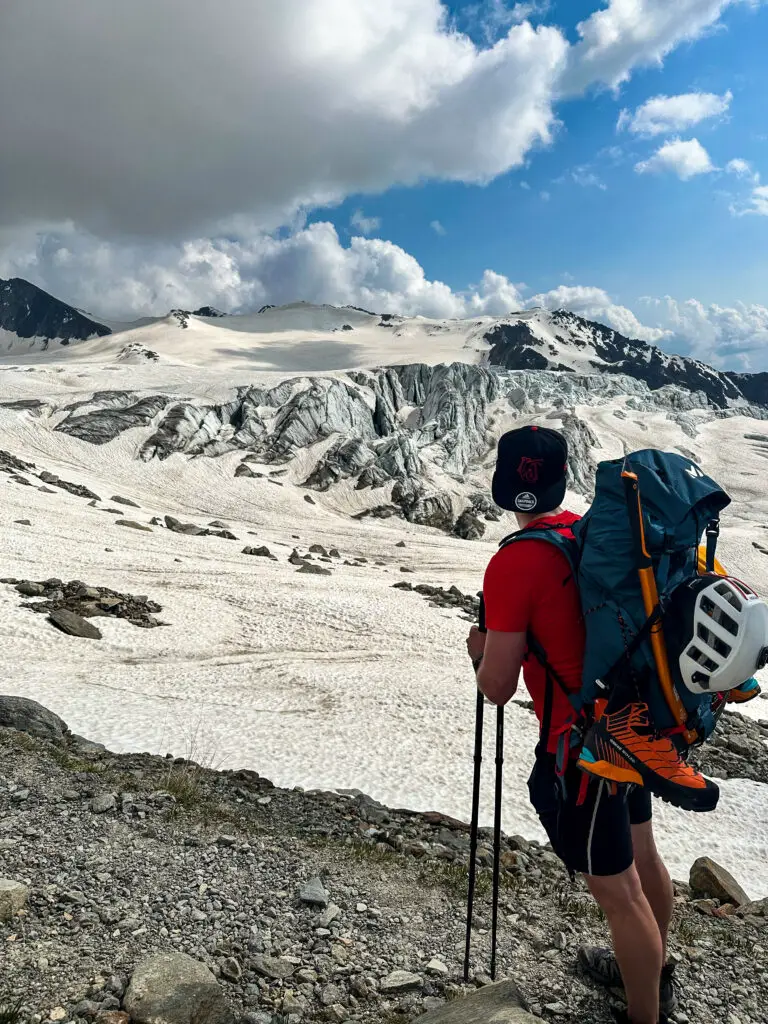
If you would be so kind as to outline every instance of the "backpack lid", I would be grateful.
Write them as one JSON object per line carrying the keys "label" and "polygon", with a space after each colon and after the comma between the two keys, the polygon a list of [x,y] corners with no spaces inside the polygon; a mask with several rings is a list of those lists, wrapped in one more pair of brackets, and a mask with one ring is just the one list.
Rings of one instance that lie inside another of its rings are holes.
{"label": "backpack lid", "polygon": [[601,463],[598,468],[596,491],[607,490],[614,491],[621,502],[625,502],[621,477],[616,471],[617,465],[637,474],[644,510],[673,527],[681,523],[693,513],[703,519],[715,518],[731,501],[727,493],[694,462],[678,454],[652,449],[647,449],[630,454],[624,458]]}

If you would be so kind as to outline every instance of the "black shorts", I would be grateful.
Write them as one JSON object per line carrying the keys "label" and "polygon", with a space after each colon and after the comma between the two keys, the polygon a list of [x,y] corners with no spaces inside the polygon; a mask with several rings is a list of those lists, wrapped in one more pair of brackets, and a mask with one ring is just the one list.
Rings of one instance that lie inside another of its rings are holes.
{"label": "black shorts", "polygon": [[589,779],[585,801],[579,806],[578,800],[584,774],[572,761],[565,774],[565,792],[556,772],[554,755],[537,750],[535,765],[528,782],[531,801],[556,853],[571,873],[584,873],[599,876],[617,875],[629,868],[633,862],[631,827],[649,821],[652,816],[651,794],[643,787],[619,786],[615,795],[611,795],[609,784],[596,779]]}

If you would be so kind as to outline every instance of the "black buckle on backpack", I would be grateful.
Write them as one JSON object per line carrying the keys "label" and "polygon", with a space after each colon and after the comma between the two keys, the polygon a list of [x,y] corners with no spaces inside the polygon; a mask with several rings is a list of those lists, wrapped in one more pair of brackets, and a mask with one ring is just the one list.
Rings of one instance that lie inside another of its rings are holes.
{"label": "black buckle on backpack", "polygon": [[707,525],[706,530],[706,560],[705,569],[708,574],[714,572],[715,566],[715,557],[718,540],[720,532],[720,523],[719,518],[710,521]]}

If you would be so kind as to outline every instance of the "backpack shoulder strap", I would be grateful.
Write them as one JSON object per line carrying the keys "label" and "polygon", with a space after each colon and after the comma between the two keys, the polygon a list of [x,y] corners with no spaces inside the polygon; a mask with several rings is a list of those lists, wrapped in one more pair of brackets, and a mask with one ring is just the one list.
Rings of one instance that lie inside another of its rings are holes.
{"label": "backpack shoulder strap", "polygon": [[[499,544],[500,550],[516,543],[528,540],[539,540],[549,543],[559,550],[566,558],[574,576],[577,574],[579,546],[571,531],[574,524],[570,523],[553,523],[544,525],[525,528],[507,536]],[[572,535],[566,536],[559,531],[567,530]]]}

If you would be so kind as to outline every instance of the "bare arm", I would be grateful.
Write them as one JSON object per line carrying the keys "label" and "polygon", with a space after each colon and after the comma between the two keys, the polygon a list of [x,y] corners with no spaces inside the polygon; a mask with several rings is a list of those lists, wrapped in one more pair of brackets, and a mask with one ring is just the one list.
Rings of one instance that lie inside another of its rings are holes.
{"label": "bare arm", "polygon": [[502,707],[513,697],[517,690],[519,677],[527,645],[526,634],[487,631],[482,659],[477,674],[478,687],[491,702]]}

